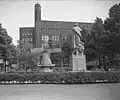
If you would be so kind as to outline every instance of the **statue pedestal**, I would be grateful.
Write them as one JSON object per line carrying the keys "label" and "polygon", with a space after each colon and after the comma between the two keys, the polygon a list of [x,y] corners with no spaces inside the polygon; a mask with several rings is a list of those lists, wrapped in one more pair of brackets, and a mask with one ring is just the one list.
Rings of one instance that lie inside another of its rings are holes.
{"label": "statue pedestal", "polygon": [[86,70],[86,60],[85,55],[72,55],[72,60],[71,65],[72,63],[71,68],[72,66],[72,71],[75,71]]}
{"label": "statue pedestal", "polygon": [[55,64],[50,64],[52,65],[38,65],[39,67],[39,71],[42,72],[52,72],[51,68],[55,66]]}

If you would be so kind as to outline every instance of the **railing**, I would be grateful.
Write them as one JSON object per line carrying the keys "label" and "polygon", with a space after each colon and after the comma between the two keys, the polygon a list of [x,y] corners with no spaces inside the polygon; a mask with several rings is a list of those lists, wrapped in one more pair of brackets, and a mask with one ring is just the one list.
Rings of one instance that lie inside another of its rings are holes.
{"label": "railing", "polygon": [[120,58],[111,60],[102,61],[101,64],[106,63],[117,61],[119,61],[120,59]]}

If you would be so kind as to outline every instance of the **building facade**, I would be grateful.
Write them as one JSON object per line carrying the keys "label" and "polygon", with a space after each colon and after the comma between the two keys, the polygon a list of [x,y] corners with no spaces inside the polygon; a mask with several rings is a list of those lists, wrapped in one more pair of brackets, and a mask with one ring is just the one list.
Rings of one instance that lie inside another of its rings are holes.
{"label": "building facade", "polygon": [[34,27],[20,27],[20,40],[24,41],[28,41],[29,43],[33,44],[34,48],[37,48],[42,47],[44,42],[46,42],[47,43],[51,35],[52,41],[53,39],[53,44],[59,47],[60,45],[59,46],[57,45],[61,43],[61,39],[67,39],[67,37],[71,34],[73,34],[73,29],[72,29],[75,23],[78,23],[80,27],[83,27],[89,30],[91,29],[92,23],[76,22],[60,21],[55,21],[41,20],[41,8],[40,4],[36,3],[38,4],[35,4],[35,23]]}

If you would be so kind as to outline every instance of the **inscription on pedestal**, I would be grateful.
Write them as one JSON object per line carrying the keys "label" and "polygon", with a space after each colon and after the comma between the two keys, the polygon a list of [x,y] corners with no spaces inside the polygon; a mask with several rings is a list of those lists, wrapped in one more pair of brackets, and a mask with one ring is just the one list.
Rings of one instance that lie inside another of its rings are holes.
{"label": "inscription on pedestal", "polygon": [[72,70],[75,71],[86,70],[86,62],[85,55],[72,55]]}

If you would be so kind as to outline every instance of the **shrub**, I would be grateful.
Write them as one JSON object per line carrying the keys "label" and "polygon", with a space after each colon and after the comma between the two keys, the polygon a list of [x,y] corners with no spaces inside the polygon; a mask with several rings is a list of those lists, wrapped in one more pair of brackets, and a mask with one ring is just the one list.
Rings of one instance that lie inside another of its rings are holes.
{"label": "shrub", "polygon": [[97,83],[95,82],[100,81],[107,82],[103,80],[107,80],[109,83],[114,82],[120,82],[120,73],[118,72],[108,72],[102,73],[104,72],[64,72],[60,73],[54,72],[40,72],[42,73],[38,72],[21,72],[19,73],[6,73],[0,74],[0,81],[14,81],[23,82],[28,81],[35,82],[39,81],[39,82],[44,84],[48,83],[57,84],[74,84],[89,83]]}

